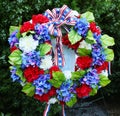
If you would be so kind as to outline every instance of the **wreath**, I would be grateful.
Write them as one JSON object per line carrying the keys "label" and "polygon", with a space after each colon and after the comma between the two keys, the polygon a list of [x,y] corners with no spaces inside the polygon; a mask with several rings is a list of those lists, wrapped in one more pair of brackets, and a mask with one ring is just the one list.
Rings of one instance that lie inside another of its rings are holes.
{"label": "wreath", "polygon": [[[69,8],[64,4],[62,8],[55,8],[51,11],[47,9],[44,14],[33,15],[31,20],[23,23],[22,25],[16,26],[10,26],[10,36],[8,39],[10,45],[10,49],[11,53],[9,56],[9,63],[11,64],[10,68],[11,76],[13,82],[18,82],[23,86],[22,90],[25,94],[38,100],[42,102],[46,102],[49,104],[57,102],[61,104],[64,104],[71,107],[76,103],[78,98],[84,98],[95,95],[100,88],[105,86],[110,83],[108,76],[110,65],[110,61],[112,61],[114,57],[113,50],[108,47],[114,45],[114,39],[106,34],[101,34],[101,30],[99,26],[95,23],[95,19],[92,12],[87,12],[80,14],[76,11]],[[72,56],[69,53],[67,61],[68,63],[67,65],[64,52],[64,48],[70,50],[74,53]],[[69,64],[70,69],[71,68],[75,70],[71,70],[63,68]],[[69,61],[69,59],[74,56],[74,61]]]}

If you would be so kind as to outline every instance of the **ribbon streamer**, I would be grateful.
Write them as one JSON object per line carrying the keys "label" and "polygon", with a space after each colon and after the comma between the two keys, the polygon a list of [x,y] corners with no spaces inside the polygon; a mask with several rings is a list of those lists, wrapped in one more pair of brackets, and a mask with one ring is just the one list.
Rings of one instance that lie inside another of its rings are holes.
{"label": "ribbon streamer", "polygon": [[62,40],[62,35],[61,26],[66,25],[64,24],[71,25],[75,25],[77,19],[76,17],[72,15],[72,10],[68,7],[65,5],[64,4],[62,8],[54,8],[51,12],[49,9],[45,11],[44,15],[50,20],[48,23],[48,29],[50,34],[55,36],[56,38],[56,45],[55,56],[54,60],[56,61],[54,61],[56,65],[60,67],[64,66],[65,62],[63,55],[62,48],[62,43],[61,38]]}
{"label": "ribbon streamer", "polygon": [[47,104],[46,108],[44,112],[43,116],[47,116],[48,113],[50,109],[50,104]]}
{"label": "ribbon streamer", "polygon": [[108,65],[108,72],[110,76],[111,74],[111,62],[109,62]]}
{"label": "ribbon streamer", "polygon": [[66,116],[65,113],[64,103],[62,106],[62,116]]}

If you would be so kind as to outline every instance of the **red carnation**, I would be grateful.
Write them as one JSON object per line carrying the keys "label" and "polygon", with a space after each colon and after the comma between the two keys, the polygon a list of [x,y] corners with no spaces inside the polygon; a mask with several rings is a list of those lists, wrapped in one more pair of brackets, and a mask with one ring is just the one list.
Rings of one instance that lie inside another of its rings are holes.
{"label": "red carnation", "polygon": [[69,40],[68,38],[68,34],[67,34],[62,38],[62,42],[65,46],[66,45],[70,48],[74,49],[75,50],[79,47],[80,41],[72,45]]}
{"label": "red carnation", "polygon": [[59,67],[54,65],[54,66],[51,67],[49,71],[50,71],[51,79],[52,77],[52,72],[56,71],[60,71]]}
{"label": "red carnation", "polygon": [[14,46],[10,48],[10,52],[12,52],[18,49],[16,46]]}
{"label": "red carnation", "polygon": [[44,71],[40,69],[38,69],[40,68],[36,66],[34,67],[31,66],[27,67],[24,71],[24,76],[27,80],[28,82],[32,82],[39,77],[40,74],[44,74]]}
{"label": "red carnation", "polygon": [[26,22],[24,22],[20,29],[20,33],[23,33],[34,29],[34,25],[28,21]]}
{"label": "red carnation", "polygon": [[48,94],[44,94],[41,96],[37,94],[36,95],[35,93],[34,98],[42,102],[48,102],[49,100],[49,95]]}
{"label": "red carnation", "polygon": [[94,33],[100,34],[101,32],[100,28],[96,26],[96,23],[95,22],[91,22],[90,25],[90,30]]}
{"label": "red carnation", "polygon": [[51,97],[55,95],[56,94],[56,90],[53,86],[48,92],[47,94]]}
{"label": "red carnation", "polygon": [[108,70],[108,62],[104,62],[101,66],[96,66],[96,69],[98,74],[101,73],[102,70]]}
{"label": "red carnation", "polygon": [[33,15],[32,18],[32,23],[35,24],[39,23],[42,24],[43,23],[47,23],[49,21],[47,17],[41,14],[37,14],[39,15]]}
{"label": "red carnation", "polygon": [[92,88],[91,88],[87,85],[86,84],[82,84],[80,87],[76,88],[76,92],[78,97],[81,98],[89,96],[90,91],[91,93]]}
{"label": "red carnation", "polygon": [[82,57],[78,57],[76,61],[76,65],[77,64],[79,68],[83,69],[83,70],[90,67],[92,63],[92,61],[93,61],[91,57],[87,56],[80,56]]}

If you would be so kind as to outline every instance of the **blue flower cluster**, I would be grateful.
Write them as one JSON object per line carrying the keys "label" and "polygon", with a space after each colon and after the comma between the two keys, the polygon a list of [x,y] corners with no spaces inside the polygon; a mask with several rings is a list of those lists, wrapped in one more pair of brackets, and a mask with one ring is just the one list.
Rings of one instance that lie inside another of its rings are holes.
{"label": "blue flower cluster", "polygon": [[50,37],[48,29],[45,25],[37,24],[34,29],[36,33],[34,36],[35,41],[36,40],[39,40],[41,44],[42,43],[46,41],[49,41],[50,39]]}
{"label": "blue flower cluster", "polygon": [[36,87],[35,94],[37,94],[41,96],[44,94],[49,93],[47,92],[51,89],[51,85],[48,81],[50,78],[50,74],[43,74],[45,75],[40,75],[38,79],[34,80],[33,85]]}
{"label": "blue flower cluster", "polygon": [[95,86],[98,85],[99,81],[99,77],[97,73],[97,70],[96,69],[92,69],[84,76],[85,77],[79,80],[81,81],[79,82],[84,83],[92,87],[93,88],[97,87]]}
{"label": "blue flower cluster", "polygon": [[76,31],[77,29],[78,34],[84,37],[85,37],[89,28],[89,24],[85,18],[81,18],[79,19],[78,19],[76,23],[74,28],[75,28]]}
{"label": "blue flower cluster", "polygon": [[17,37],[16,36],[18,32],[19,31],[14,31],[10,36],[8,39],[8,41],[10,45],[10,47],[12,47],[18,44],[19,42]]}
{"label": "blue flower cluster", "polygon": [[22,56],[22,67],[27,67],[31,65],[32,66],[36,66],[34,65],[40,66],[40,52],[33,51],[28,53],[23,53]]}
{"label": "blue flower cluster", "polygon": [[10,68],[11,76],[13,82],[18,81],[19,81],[20,78],[17,74],[16,76],[16,72],[17,68],[15,66],[11,66]]}
{"label": "blue flower cluster", "polygon": [[59,87],[61,88],[56,91],[57,93],[57,97],[60,101],[67,102],[73,97],[73,95],[71,91],[72,91],[72,81],[70,80],[66,80],[68,81],[63,82],[61,86]]}
{"label": "blue flower cluster", "polygon": [[92,47],[92,53],[93,61],[93,65],[102,65],[105,60],[106,60],[105,55],[103,49],[101,45],[97,43],[98,44],[93,44]]}
{"label": "blue flower cluster", "polygon": [[93,33],[93,36],[97,42],[97,43],[101,44],[100,37],[101,39],[101,34],[98,35],[97,33]]}

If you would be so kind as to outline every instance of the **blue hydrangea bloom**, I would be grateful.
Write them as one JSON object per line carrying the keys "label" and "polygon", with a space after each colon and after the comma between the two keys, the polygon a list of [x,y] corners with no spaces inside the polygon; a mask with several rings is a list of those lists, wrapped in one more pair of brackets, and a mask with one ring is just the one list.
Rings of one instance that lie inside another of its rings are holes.
{"label": "blue hydrangea bloom", "polygon": [[20,78],[17,74],[16,76],[16,72],[17,68],[15,66],[11,66],[10,73],[11,71],[11,77],[13,82],[21,80],[20,79]]}
{"label": "blue hydrangea bloom", "polygon": [[57,92],[57,96],[58,100],[62,101],[67,102],[73,97],[73,94],[71,92],[73,91],[72,86],[72,81],[70,80],[66,80],[68,81],[63,82],[61,86],[59,87],[61,88],[56,91]]}
{"label": "blue hydrangea bloom", "polygon": [[86,36],[89,26],[89,24],[85,18],[81,18],[79,19],[78,19],[76,23],[74,28],[75,28],[76,31],[77,29],[78,34],[84,37]]}
{"label": "blue hydrangea bloom", "polygon": [[94,65],[102,65],[105,60],[105,55],[103,51],[103,49],[100,44],[93,44],[92,47],[93,50],[92,50],[93,64]]}
{"label": "blue hydrangea bloom", "polygon": [[35,90],[35,94],[37,94],[41,96],[44,94],[49,93],[47,92],[51,89],[51,85],[48,81],[50,78],[50,74],[43,74],[45,75],[40,75],[39,78],[33,81],[33,85],[34,85],[36,89]]}
{"label": "blue hydrangea bloom", "polygon": [[97,43],[101,44],[100,37],[101,39],[101,34],[98,35],[97,33],[93,33],[93,36],[97,42]]}
{"label": "blue hydrangea bloom", "polygon": [[41,44],[41,41],[46,42],[44,41],[49,41],[50,39],[50,37],[48,29],[45,25],[37,24],[34,29],[36,33],[34,36],[35,41],[36,40],[39,40]]}
{"label": "blue hydrangea bloom", "polygon": [[8,41],[10,45],[10,47],[12,47],[18,44],[19,42],[17,37],[16,36],[18,32],[17,30],[13,32],[8,39]]}
{"label": "blue hydrangea bloom", "polygon": [[92,88],[96,87],[97,84],[98,86],[99,81],[99,77],[97,73],[97,70],[96,69],[92,69],[81,79],[80,80],[81,83],[84,83],[92,87]]}
{"label": "blue hydrangea bloom", "polygon": [[27,67],[31,65],[32,66],[36,66],[34,65],[40,66],[40,52],[33,51],[29,53],[23,53],[22,56],[22,67]]}

